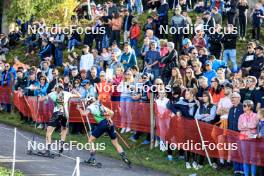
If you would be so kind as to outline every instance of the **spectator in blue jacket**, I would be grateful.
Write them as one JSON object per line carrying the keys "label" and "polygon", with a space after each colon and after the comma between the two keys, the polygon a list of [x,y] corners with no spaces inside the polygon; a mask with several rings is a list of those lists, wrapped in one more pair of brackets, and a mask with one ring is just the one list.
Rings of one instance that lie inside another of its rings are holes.
{"label": "spectator in blue jacket", "polygon": [[205,63],[205,66],[206,70],[203,75],[205,77],[208,79],[208,84],[210,87],[211,83],[211,79],[215,77],[217,77],[217,75],[216,71],[212,69],[212,62],[209,60],[208,59]]}
{"label": "spectator in blue jacket", "polygon": [[211,56],[208,56],[210,62],[211,60],[212,65],[212,69],[216,71],[220,68],[223,67],[221,68],[226,68],[227,67],[226,63],[222,60],[216,59],[217,58],[213,55],[209,55]]}
{"label": "spectator in blue jacket", "polygon": [[155,42],[151,42],[150,46],[150,50],[146,52],[146,55],[144,59],[145,64],[145,68],[147,72],[149,72],[154,75],[154,79],[158,77],[159,75],[159,66],[160,58],[160,54],[156,49],[156,44]]}
{"label": "spectator in blue jacket", "polygon": [[40,86],[38,90],[37,89],[37,94],[40,96],[46,96],[47,94],[47,90],[49,85],[48,80],[46,76],[42,75],[41,77],[40,75]]}
{"label": "spectator in blue jacket", "polygon": [[125,70],[127,70],[133,66],[137,65],[137,61],[135,53],[132,49],[130,45],[129,44],[125,44],[124,49],[124,53],[121,55],[120,60],[120,61],[123,65]]}
{"label": "spectator in blue jacket", "polygon": [[252,15],[252,23],[253,27],[252,32],[252,39],[254,39],[258,41],[259,41],[260,37],[261,21],[261,19],[264,19],[264,13],[261,9],[261,4],[259,3],[257,3]]}
{"label": "spectator in blue jacket", "polygon": [[41,59],[42,62],[46,57],[51,57],[52,55],[52,48],[48,41],[49,40],[44,39],[43,41],[42,39],[42,47],[38,55]]}
{"label": "spectator in blue jacket", "polygon": [[218,11],[221,15],[223,13],[224,5],[225,5],[223,0],[212,0],[211,3],[211,5],[210,10],[211,10],[215,7],[219,8],[218,9]]}
{"label": "spectator in blue jacket", "polygon": [[15,81],[17,78],[16,74],[16,70],[11,66],[9,65],[11,64],[7,63],[3,66],[5,67],[3,72],[2,73],[1,85],[4,86],[10,86],[10,85],[15,83]]}

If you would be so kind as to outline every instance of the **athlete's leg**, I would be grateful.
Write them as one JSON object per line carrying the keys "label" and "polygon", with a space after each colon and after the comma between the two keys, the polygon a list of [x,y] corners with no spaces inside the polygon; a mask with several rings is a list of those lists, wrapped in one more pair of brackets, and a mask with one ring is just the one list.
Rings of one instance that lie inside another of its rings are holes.
{"label": "athlete's leg", "polygon": [[96,136],[95,138],[92,134],[89,138],[88,142],[90,146],[90,155],[89,159],[84,162],[86,162],[92,165],[96,165],[96,159],[95,155],[96,151],[95,153],[94,143],[96,139]]}
{"label": "athlete's leg", "polygon": [[51,140],[52,134],[55,129],[55,127],[49,126],[47,127],[46,138],[46,144],[49,145],[51,144]]}
{"label": "athlete's leg", "polygon": [[62,127],[61,130],[61,141],[65,141],[66,140],[66,136],[68,131],[68,128],[66,127]]}
{"label": "athlete's leg", "polygon": [[122,147],[119,143],[117,139],[118,138],[111,140],[112,143],[115,148],[119,154],[125,151],[123,149]]}

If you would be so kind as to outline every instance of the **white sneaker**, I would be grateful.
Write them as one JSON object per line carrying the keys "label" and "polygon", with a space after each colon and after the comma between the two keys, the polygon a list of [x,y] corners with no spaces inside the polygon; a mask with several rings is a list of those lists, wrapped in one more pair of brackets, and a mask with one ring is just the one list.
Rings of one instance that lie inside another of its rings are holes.
{"label": "white sneaker", "polygon": [[160,150],[164,152],[165,151],[166,151],[165,143],[162,141],[160,141]]}
{"label": "white sneaker", "polygon": [[195,161],[192,163],[192,167],[196,170],[198,170],[199,169],[197,163]]}
{"label": "white sneaker", "polygon": [[240,36],[239,41],[242,41],[242,38]]}
{"label": "white sneaker", "polygon": [[157,140],[155,140],[155,144],[154,147],[158,147],[159,145],[159,141]]}
{"label": "white sneaker", "polygon": [[246,38],[244,37],[241,39],[244,41],[246,41]]}
{"label": "white sneaker", "polygon": [[190,163],[188,162],[185,163],[186,169],[191,169],[192,168]]}
{"label": "white sneaker", "polygon": [[122,128],[120,132],[121,134],[125,133],[126,129],[127,128]]}

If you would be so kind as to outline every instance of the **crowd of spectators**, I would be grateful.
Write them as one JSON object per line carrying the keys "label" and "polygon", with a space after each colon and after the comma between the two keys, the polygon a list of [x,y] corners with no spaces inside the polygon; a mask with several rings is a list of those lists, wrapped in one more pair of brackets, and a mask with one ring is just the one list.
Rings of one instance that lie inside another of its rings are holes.
{"label": "crowd of spectators", "polygon": [[[92,31],[104,27],[105,34],[92,33],[81,35],[75,32],[69,35],[63,34],[60,27],[56,27],[54,33],[32,34],[27,34],[26,26],[30,24],[37,27],[46,26],[44,19],[37,19],[33,17],[25,23],[17,27],[7,35],[0,34],[0,69],[1,75],[0,82],[3,87],[13,85],[15,90],[23,91],[25,96],[45,96],[52,91],[57,83],[63,83],[65,90],[78,95],[82,98],[94,96],[103,103],[111,101],[120,101],[121,114],[131,119],[131,102],[149,102],[150,97],[148,92],[143,91],[142,87],[154,85],[158,88],[154,97],[156,104],[167,108],[177,115],[182,115],[187,118],[197,119],[203,122],[215,125],[217,123],[219,127],[236,131],[247,135],[258,133],[261,138],[264,134],[263,112],[264,104],[264,47],[261,43],[260,31],[263,27],[262,22],[264,18],[264,2],[256,4],[250,15],[247,11],[249,6],[246,0],[206,0],[202,1],[192,0],[147,1],[141,0],[132,1],[128,0],[115,4],[110,0],[103,5],[91,3],[92,12],[90,17],[94,22],[88,25]],[[25,58],[37,54],[40,65],[25,64],[21,62],[22,58],[15,57],[11,62],[6,61],[5,55],[18,47],[21,42],[26,47]],[[172,35],[162,33],[160,26],[168,25],[179,29],[192,24],[196,29],[194,34],[186,34],[184,30]],[[189,153],[180,151],[179,157],[184,156],[186,168],[202,169],[203,160],[198,160]],[[234,174],[256,175],[256,166],[252,165],[234,162]],[[213,164],[214,168],[225,168],[230,166],[231,162],[221,159]],[[108,85],[121,85],[126,89],[110,91],[98,88]],[[242,58],[237,57],[237,42],[243,43],[245,52]],[[80,6],[76,19],[86,18],[88,14]],[[149,13],[144,25],[138,23],[143,12]],[[81,133],[81,127],[77,125],[72,126],[72,133]],[[224,26],[227,28],[226,33],[211,33],[209,27],[219,32]],[[135,142],[140,138],[141,132],[136,132],[130,139]],[[248,32],[247,19],[251,19],[251,36]],[[1,108],[10,112],[10,105],[1,104]],[[127,133],[131,131],[130,127],[121,129],[121,133]],[[173,160],[172,152],[168,150],[168,160]],[[149,134],[142,144],[143,145],[149,144]],[[195,20],[189,17],[190,13],[194,14]],[[169,18],[169,11],[173,11],[173,16]],[[136,85],[137,89],[130,89]],[[77,48],[81,48],[81,54]]]}

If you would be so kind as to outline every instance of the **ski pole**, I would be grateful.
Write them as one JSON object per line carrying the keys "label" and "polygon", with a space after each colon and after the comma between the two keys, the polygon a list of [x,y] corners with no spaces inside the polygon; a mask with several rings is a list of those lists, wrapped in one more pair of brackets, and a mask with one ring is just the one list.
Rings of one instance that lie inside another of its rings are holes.
{"label": "ski pole", "polygon": [[123,138],[117,131],[115,131],[118,137],[119,138],[120,138],[124,145],[129,149],[130,149],[130,146],[128,144]]}

